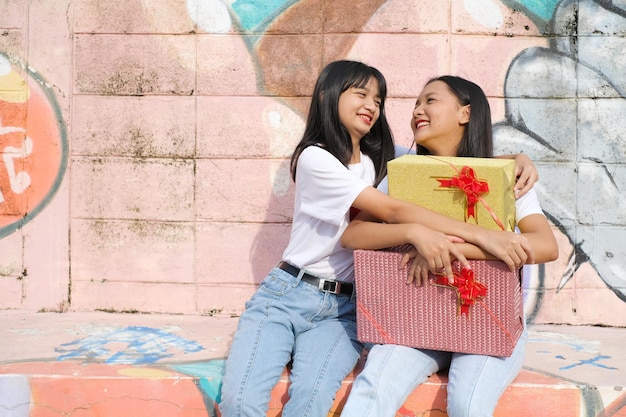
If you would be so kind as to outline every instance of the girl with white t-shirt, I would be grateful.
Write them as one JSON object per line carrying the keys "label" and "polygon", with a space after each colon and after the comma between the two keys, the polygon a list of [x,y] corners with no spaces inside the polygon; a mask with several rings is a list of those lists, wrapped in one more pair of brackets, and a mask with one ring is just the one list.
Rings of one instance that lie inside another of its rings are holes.
{"label": "girl with white t-shirt", "polygon": [[[524,330],[510,358],[427,350],[389,344],[371,346],[364,369],[355,380],[341,417],[393,417],[411,392],[433,373],[449,367],[447,391],[447,414],[451,417],[492,417],[497,402],[504,390],[517,375],[522,365],[527,335]],[[489,104],[481,87],[460,77],[442,76],[429,81],[417,99],[411,122],[418,154],[466,157],[492,157],[492,128]],[[553,260],[559,255],[556,240],[539,204],[535,190],[531,189],[528,193],[516,200],[516,221],[518,229],[532,247],[534,258],[523,260],[528,263],[541,263]],[[377,223],[363,213],[356,217],[344,233],[340,243],[350,248],[375,249],[410,243],[406,236],[414,233],[410,224],[396,225]],[[415,280],[418,285],[425,283],[430,269],[428,261],[415,251],[402,259],[404,263],[413,256],[408,283]],[[495,259],[487,251],[469,243],[457,243],[466,259]]]}
{"label": "girl with white t-shirt", "polygon": [[[467,263],[459,248],[446,233],[478,245],[515,268],[521,257],[533,256],[526,239],[512,233],[495,232],[461,222],[452,222],[447,218],[420,207],[394,199],[374,188],[386,176],[386,163],[394,157],[394,145],[385,114],[386,81],[379,71],[362,63],[351,61],[335,61],[324,68],[315,85],[304,134],[292,157],[291,170],[295,185],[295,201],[291,237],[281,261],[273,268],[249,301],[240,319],[227,360],[221,395],[220,409],[222,417],[261,416],[266,415],[271,392],[287,364],[291,363],[289,398],[282,411],[282,417],[325,417],[343,380],[355,365],[361,353],[362,345],[356,338],[353,257],[352,251],[341,247],[339,240],[350,221],[351,211],[365,211],[389,223],[415,223],[414,230],[420,231],[409,239],[433,270],[443,270],[452,275],[451,258]],[[528,158],[519,157],[520,187],[529,188],[536,178],[536,170]]]}

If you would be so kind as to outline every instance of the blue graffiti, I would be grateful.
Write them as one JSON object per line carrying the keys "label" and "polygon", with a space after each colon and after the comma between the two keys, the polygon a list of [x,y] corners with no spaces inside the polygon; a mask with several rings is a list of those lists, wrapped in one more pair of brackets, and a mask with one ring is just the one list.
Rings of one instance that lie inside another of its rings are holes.
{"label": "blue graffiti", "polygon": [[607,359],[611,359],[611,356],[597,355],[590,359],[585,360],[581,360],[577,363],[566,366],[560,368],[560,370],[565,370],[584,365],[590,365],[606,369],[613,370],[617,370],[617,368],[608,366],[598,363],[599,360]]}
{"label": "blue graffiti", "polygon": [[208,412],[211,417],[218,415],[218,405],[221,400],[221,394],[222,378],[224,373],[225,359],[215,359],[207,362],[178,365],[172,366],[176,371],[197,378],[196,384],[203,395]]}
{"label": "blue graffiti", "polygon": [[131,326],[122,329],[118,329],[108,332],[92,335],[85,338],[66,343],[55,349],[56,352],[62,354],[56,358],[60,361],[70,359],[80,359],[92,361],[103,361],[108,364],[150,364],[174,356],[173,351],[179,350],[186,354],[199,351],[204,349],[200,344],[161,330],[147,327]]}
{"label": "blue graffiti", "polygon": [[262,2],[255,0],[237,0],[230,5],[234,13],[238,16],[239,22],[243,31],[248,32],[254,31],[259,32],[263,32],[268,25],[278,16],[285,11],[288,7],[297,2],[297,0],[266,0]]}
{"label": "blue graffiti", "polygon": [[557,5],[561,0],[516,0],[515,2],[524,7],[527,11],[540,18],[544,20],[550,20],[555,10]]}
{"label": "blue graffiti", "polygon": [[224,373],[225,359],[215,359],[207,362],[188,364],[176,365],[172,368],[181,373],[199,378],[201,388],[204,394],[219,403],[220,399],[220,393],[221,381]]}

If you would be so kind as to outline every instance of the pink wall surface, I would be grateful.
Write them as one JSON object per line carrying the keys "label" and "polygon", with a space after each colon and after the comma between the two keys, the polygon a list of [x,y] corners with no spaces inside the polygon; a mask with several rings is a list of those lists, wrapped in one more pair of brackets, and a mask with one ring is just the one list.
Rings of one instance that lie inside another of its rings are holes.
{"label": "pink wall surface", "polygon": [[622,70],[626,11],[590,0],[574,2],[507,0],[394,0],[384,1],[278,0],[272,1],[170,0],[103,2],[89,0],[40,2],[0,1],[0,154],[0,308],[56,311],[91,310],[223,315],[238,314],[260,281],[279,260],[288,239],[294,198],[287,159],[303,131],[312,86],[323,65],[341,58],[361,60],[382,70],[389,84],[388,114],[397,143],[408,145],[412,139],[408,123],[415,96],[429,77],[450,72],[473,80],[484,88],[492,103],[498,153],[528,153],[540,171],[538,191],[559,243],[561,256],[553,263],[528,268],[525,305],[529,322],[626,326],[626,244],[626,202],[619,192],[626,184],[626,128],[618,116],[626,105],[626,82]]}

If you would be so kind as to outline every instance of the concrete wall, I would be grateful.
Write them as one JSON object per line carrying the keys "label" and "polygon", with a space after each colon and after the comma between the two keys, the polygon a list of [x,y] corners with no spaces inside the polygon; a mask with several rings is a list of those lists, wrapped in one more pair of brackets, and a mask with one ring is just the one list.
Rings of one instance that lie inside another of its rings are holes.
{"label": "concrete wall", "polygon": [[97,0],[55,1],[0,0],[0,225],[0,308],[56,311],[91,310],[235,315],[279,257],[288,239],[293,193],[286,159],[302,132],[312,86],[322,66],[341,57],[362,60],[381,69],[390,83],[389,115],[397,143],[411,143],[409,119],[415,96],[429,77],[446,73],[462,75],[481,84],[491,99],[498,153],[524,152],[532,157],[541,172],[538,190],[559,242],[561,257],[553,263],[528,269],[526,304],[529,322],[626,325],[626,200],[620,190],[626,187],[625,63],[626,5],[625,1],[435,0],[235,0],[134,0],[111,2]]}

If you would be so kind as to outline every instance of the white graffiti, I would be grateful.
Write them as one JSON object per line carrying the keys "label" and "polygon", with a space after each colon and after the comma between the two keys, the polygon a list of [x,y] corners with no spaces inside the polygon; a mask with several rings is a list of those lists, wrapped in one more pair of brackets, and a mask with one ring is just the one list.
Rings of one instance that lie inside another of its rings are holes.
{"label": "white graffiti", "polygon": [[497,125],[495,131],[496,151],[501,154],[522,148],[537,164],[543,185],[538,187],[546,213],[569,239],[573,247],[569,266],[558,286],[563,287],[582,263],[589,261],[604,281],[621,299],[626,301],[626,198],[621,191],[626,188],[626,126],[623,121],[626,110],[626,76],[623,70],[626,66],[626,37],[626,12],[609,1],[562,1],[555,11],[552,22],[554,36],[549,48],[530,48],[522,52],[511,64],[505,85],[506,121]]}

